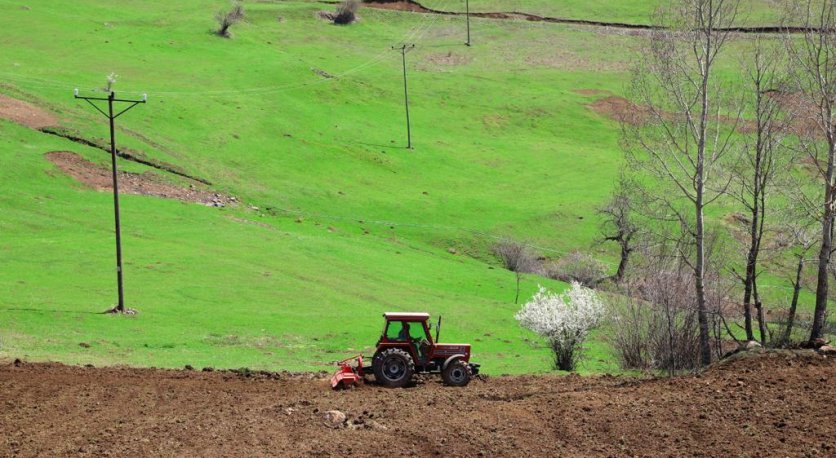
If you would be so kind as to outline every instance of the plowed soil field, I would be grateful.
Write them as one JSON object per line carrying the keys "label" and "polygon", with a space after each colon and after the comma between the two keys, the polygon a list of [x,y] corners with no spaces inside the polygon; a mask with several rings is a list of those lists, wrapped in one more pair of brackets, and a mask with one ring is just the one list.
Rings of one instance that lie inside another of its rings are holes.
{"label": "plowed soil field", "polygon": [[[183,455],[192,456],[410,456],[822,456],[836,456],[836,410],[833,393],[836,370],[833,358],[811,355],[773,353],[756,356],[748,355],[716,366],[699,375],[642,380],[616,377],[540,376],[504,377],[476,380],[464,389],[446,388],[432,378],[406,389],[385,389],[370,385],[335,393],[321,375],[181,371],[125,368],[92,368],[23,363],[0,366],[0,456],[90,455],[101,456]],[[333,422],[326,418],[333,409],[346,415]]]}

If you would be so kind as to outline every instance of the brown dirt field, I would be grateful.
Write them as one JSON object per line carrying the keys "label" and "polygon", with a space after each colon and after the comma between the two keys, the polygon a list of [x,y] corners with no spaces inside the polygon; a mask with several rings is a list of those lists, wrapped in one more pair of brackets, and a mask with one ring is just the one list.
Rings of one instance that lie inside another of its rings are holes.
{"label": "brown dirt field", "polygon": [[[151,172],[140,174],[125,172],[119,172],[119,189],[121,193],[153,196],[203,204],[209,206],[222,206],[234,203],[237,199],[207,190],[204,185],[193,185],[188,188],[180,187],[165,181],[159,176]],[[48,152],[45,157],[65,173],[85,185],[99,191],[112,191],[112,173],[110,169],[88,161],[76,153],[64,151]]]}
{"label": "brown dirt field", "polygon": [[[389,456],[834,456],[836,452],[836,414],[831,403],[836,366],[833,359],[789,353],[772,353],[760,356],[748,354],[696,376],[642,380],[607,376],[590,378],[546,376],[497,377],[475,382],[461,389],[443,387],[433,379],[408,389],[387,389],[366,385],[350,391],[333,392],[322,377],[279,374],[250,376],[228,372],[201,372],[122,368],[97,369],[49,364],[0,365],[0,456],[74,455],[117,456],[333,456],[340,455]],[[326,412],[334,409],[344,412],[348,420],[335,426],[326,421]]]}
{"label": "brown dirt field", "polygon": [[58,124],[58,119],[48,112],[38,107],[26,102],[22,101],[0,94],[0,118],[4,119],[35,129],[40,129],[46,127],[53,126]]}

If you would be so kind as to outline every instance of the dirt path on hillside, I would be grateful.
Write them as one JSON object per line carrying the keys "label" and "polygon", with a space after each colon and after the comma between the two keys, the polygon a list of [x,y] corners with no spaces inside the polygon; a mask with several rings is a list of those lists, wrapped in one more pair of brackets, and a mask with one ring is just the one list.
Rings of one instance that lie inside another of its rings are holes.
{"label": "dirt path on hillside", "polygon": [[[655,115],[648,106],[638,105],[623,97],[615,95],[607,91],[603,91],[584,89],[578,89],[573,92],[583,95],[592,96],[598,95],[602,96],[586,106],[600,115],[607,117],[617,122],[635,126],[640,126],[656,120],[660,117],[669,120],[677,120],[677,115],[672,112],[663,112]],[[823,133],[816,118],[818,110],[813,102],[807,100],[800,94],[781,93],[773,90],[768,95],[776,100],[787,115],[788,123],[783,127],[790,133],[807,138],[822,137]],[[736,119],[721,115],[718,120],[729,126],[734,126],[739,133],[746,134],[755,133],[757,128],[756,122],[748,119]],[[780,118],[774,122],[781,122]]]}
{"label": "dirt path on hillside", "polygon": [[[209,206],[221,207],[237,202],[235,198],[211,191],[198,182],[188,187],[181,187],[165,181],[162,177],[151,172],[146,172],[141,174],[119,171],[119,189],[121,193],[153,196],[203,204]],[[110,169],[86,160],[76,153],[64,151],[48,152],[45,157],[65,173],[85,185],[99,191],[112,191],[112,173]]]}
{"label": "dirt path on hillside", "polygon": [[[663,27],[646,24],[637,24],[617,22],[600,21],[543,16],[517,11],[508,11],[504,12],[470,12],[470,17],[504,20],[523,20],[533,22],[539,22],[580,25],[628,30],[638,32],[664,29]],[[419,2],[414,0],[366,0],[363,4],[368,7],[420,13],[459,16],[465,16],[467,13],[431,9],[424,6]],[[797,27],[765,26],[719,28],[718,31],[726,31],[739,33],[768,34],[795,33],[803,33],[805,29]]]}
{"label": "dirt path on hillside", "polygon": [[[0,455],[231,456],[271,455],[276,456],[430,456],[832,456],[836,453],[836,414],[832,401],[836,362],[820,356],[771,355],[743,358],[714,368],[701,375],[669,379],[640,380],[604,376],[595,378],[534,376],[490,378],[461,389],[443,387],[434,379],[408,389],[385,389],[369,385],[345,392],[333,392],[321,376],[264,375],[120,368],[99,369],[48,364],[0,365]],[[331,410],[343,411],[347,420],[331,423],[325,416]]]}

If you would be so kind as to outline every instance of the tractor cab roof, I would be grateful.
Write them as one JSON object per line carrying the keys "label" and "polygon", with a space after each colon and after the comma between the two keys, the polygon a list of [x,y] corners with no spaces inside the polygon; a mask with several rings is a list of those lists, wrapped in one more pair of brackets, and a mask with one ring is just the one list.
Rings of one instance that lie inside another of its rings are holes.
{"label": "tractor cab roof", "polygon": [[387,321],[399,321],[418,322],[422,322],[428,320],[430,315],[427,313],[416,313],[394,312],[388,312],[383,314]]}

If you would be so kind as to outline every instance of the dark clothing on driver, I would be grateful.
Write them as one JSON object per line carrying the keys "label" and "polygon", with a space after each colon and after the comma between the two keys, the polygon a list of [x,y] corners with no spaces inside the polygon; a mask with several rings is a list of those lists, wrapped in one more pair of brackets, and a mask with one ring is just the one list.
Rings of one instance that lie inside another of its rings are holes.
{"label": "dark clothing on driver", "polygon": [[411,340],[410,331],[410,327],[408,323],[404,322],[402,326],[402,328],[398,335],[398,340],[403,341],[410,342]]}

